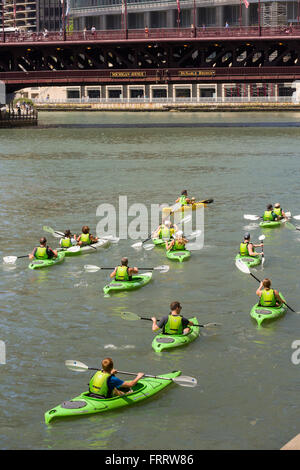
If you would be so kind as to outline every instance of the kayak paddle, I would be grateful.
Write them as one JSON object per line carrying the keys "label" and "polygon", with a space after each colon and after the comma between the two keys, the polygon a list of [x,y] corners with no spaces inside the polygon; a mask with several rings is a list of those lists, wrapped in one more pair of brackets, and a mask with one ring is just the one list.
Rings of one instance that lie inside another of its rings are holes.
{"label": "kayak paddle", "polygon": [[[143,320],[152,321],[152,319],[147,317],[142,317],[132,312],[122,312],[121,314],[121,318],[131,321],[139,320]],[[208,324],[201,325],[199,324],[194,326],[205,328],[207,328],[217,326],[221,326],[221,324],[219,323],[206,323]],[[159,321],[158,318],[157,321]]]}
{"label": "kayak paddle", "polygon": [[[99,270],[113,270],[116,268],[114,267],[101,267],[94,265],[84,265],[84,269],[88,272],[96,272]],[[161,271],[159,272],[164,273],[168,272],[170,268],[169,265],[160,265],[162,266],[158,266],[149,268],[142,267],[137,269],[142,270],[151,271],[156,270]]]}
{"label": "kayak paddle", "polygon": [[[249,274],[258,282],[261,283],[261,281],[251,273],[249,268],[241,259],[237,259],[235,263],[238,269],[244,273]],[[287,303],[282,300],[282,304],[283,302],[292,312],[296,313]]]}
{"label": "kayak paddle", "polygon": [[[50,233],[56,238],[60,238],[64,237],[64,233],[59,231],[56,231],[52,228],[47,226],[43,226],[43,230],[46,232]],[[111,243],[118,243],[120,239],[117,237],[113,237],[112,235],[108,235],[105,237],[100,237],[101,239],[110,240]],[[97,249],[98,248],[92,247],[93,248]],[[91,245],[90,245],[88,246],[93,246]]]}
{"label": "kayak paddle", "polygon": [[[135,249],[141,248],[145,242],[151,240],[152,236],[154,232],[152,234],[148,236],[148,238],[142,241],[134,243],[134,244],[130,246]],[[191,220],[191,215],[189,215],[185,217],[176,224],[179,225],[179,226]],[[155,245],[151,244],[150,244],[143,247],[147,250],[153,249]]]}
{"label": "kayak paddle", "polygon": [[[265,240],[265,235],[261,235],[260,237],[259,235],[259,240],[263,242],[264,238]],[[265,257],[263,253],[262,258],[262,266],[263,266],[265,261]],[[262,251],[264,251],[264,244],[262,243],[263,244]]]}
{"label": "kayak paddle", "polygon": [[[245,214],[243,215],[244,219],[249,220],[255,221],[263,218],[260,216],[249,214]],[[291,217],[291,212],[287,212],[285,213],[287,217]],[[299,219],[300,221],[300,217],[299,215]]]}
{"label": "kayak paddle", "polygon": [[[200,201],[196,201],[191,204],[187,205],[187,209],[189,209],[189,205],[202,203],[205,204],[209,204],[214,202],[214,199],[210,198],[211,199],[205,199]],[[167,208],[172,210],[169,212],[171,213],[175,211],[181,207],[182,207],[182,204],[179,202]],[[161,205],[160,208],[162,211],[164,207],[167,207],[163,205]]]}
{"label": "kayak paddle", "polygon": [[20,256],[9,256],[3,257],[3,262],[6,264],[16,264],[14,263],[18,260],[16,259],[24,258],[28,258],[29,255],[24,255]]}
{"label": "kayak paddle", "polygon": [[[144,377],[162,379],[172,381],[179,385],[189,387],[193,387],[197,386],[197,379],[187,376],[181,376],[173,378],[169,378],[152,375],[144,374]],[[92,368],[81,362],[73,360],[65,360],[65,364],[67,368],[73,371],[84,372],[89,370],[93,370],[98,371],[102,369],[97,368]],[[130,375],[137,376],[137,373],[121,371],[117,371],[118,374]]]}

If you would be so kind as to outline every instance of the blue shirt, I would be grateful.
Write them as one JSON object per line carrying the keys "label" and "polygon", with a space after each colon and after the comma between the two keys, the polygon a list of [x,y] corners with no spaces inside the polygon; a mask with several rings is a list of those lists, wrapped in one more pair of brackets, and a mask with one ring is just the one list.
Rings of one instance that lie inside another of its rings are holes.
{"label": "blue shirt", "polygon": [[110,393],[112,392],[114,388],[119,388],[123,385],[124,381],[123,381],[117,377],[113,375],[112,375],[108,378],[107,385]]}

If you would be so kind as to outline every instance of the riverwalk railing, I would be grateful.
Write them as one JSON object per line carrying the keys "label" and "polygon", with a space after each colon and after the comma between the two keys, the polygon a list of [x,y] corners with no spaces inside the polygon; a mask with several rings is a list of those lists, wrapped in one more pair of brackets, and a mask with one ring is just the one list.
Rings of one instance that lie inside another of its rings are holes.
{"label": "riverwalk railing", "polygon": [[167,105],[182,104],[190,105],[191,104],[216,104],[259,103],[263,104],[268,103],[295,103],[293,96],[243,96],[245,97],[237,96],[234,97],[198,97],[182,98],[178,97],[160,98],[151,98],[147,97],[135,98],[92,98],[84,97],[80,98],[58,99],[34,99],[35,105],[66,105],[70,104],[74,105],[79,104],[98,104],[102,105],[111,104],[127,104],[131,105],[144,104],[163,104]]}
{"label": "riverwalk railing", "polygon": [[0,127],[18,127],[30,125],[37,125],[38,121],[38,113],[35,109],[23,111],[23,110],[19,111],[14,109],[2,109],[0,112]]}
{"label": "riverwalk railing", "polygon": [[291,26],[263,27],[254,26],[242,27],[237,26],[225,27],[208,27],[172,28],[134,29],[84,31],[64,32],[19,32],[0,33],[0,43],[17,43],[21,42],[32,43],[47,43],[87,41],[105,41],[134,40],[185,39],[195,38],[196,39],[222,39],[266,37],[300,37],[300,25],[295,25]]}

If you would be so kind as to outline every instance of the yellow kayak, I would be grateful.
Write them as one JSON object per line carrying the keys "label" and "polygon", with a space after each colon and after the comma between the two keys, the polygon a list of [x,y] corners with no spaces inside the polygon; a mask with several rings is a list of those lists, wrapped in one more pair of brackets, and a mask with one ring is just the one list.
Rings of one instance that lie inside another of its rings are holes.
{"label": "yellow kayak", "polygon": [[213,199],[209,199],[207,200],[196,202],[192,204],[187,204],[177,208],[174,211],[172,207],[166,207],[162,209],[163,214],[164,213],[168,213],[179,212],[181,211],[182,212],[186,210],[196,210],[200,208],[201,207],[207,207],[207,203],[208,204],[213,202]]}

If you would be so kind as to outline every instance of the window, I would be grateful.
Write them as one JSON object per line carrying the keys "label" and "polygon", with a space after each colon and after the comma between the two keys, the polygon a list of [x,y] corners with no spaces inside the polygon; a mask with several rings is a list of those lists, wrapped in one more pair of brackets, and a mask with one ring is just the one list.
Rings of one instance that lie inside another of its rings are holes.
{"label": "window", "polygon": [[108,89],[108,95],[107,93],[108,98],[114,99],[118,99],[122,97],[122,90],[120,89]]}
{"label": "window", "polygon": [[99,99],[100,97],[100,89],[87,89],[87,92],[88,98],[93,99]]}
{"label": "window", "polygon": [[76,99],[80,98],[80,90],[78,89],[67,89],[67,99]]}

